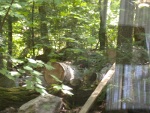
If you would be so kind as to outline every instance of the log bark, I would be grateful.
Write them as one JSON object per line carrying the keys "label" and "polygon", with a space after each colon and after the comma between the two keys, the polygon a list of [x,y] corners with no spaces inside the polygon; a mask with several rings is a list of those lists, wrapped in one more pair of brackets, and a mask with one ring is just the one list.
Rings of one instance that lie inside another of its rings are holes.
{"label": "log bark", "polygon": [[21,106],[21,105],[34,98],[40,95],[39,94],[39,93],[32,91],[26,89],[21,87],[19,88],[6,88],[0,87],[0,110],[4,110],[5,108],[12,107],[17,108]]}

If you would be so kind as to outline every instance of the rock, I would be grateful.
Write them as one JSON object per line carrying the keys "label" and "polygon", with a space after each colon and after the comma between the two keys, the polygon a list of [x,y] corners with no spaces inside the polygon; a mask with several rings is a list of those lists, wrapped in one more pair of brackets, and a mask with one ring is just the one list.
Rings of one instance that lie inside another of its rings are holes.
{"label": "rock", "polygon": [[59,97],[48,94],[47,94],[43,96],[42,95],[26,103],[20,107],[18,113],[59,113],[63,103],[62,100],[62,98],[59,98]]}
{"label": "rock", "polygon": [[0,113],[16,113],[17,111],[17,109],[13,107],[9,107],[9,108],[4,109],[6,110],[0,111]]}

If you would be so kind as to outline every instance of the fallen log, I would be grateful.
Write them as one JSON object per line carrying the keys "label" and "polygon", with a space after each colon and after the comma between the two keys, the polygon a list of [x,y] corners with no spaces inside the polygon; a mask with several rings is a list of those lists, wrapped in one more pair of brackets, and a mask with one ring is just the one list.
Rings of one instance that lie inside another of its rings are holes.
{"label": "fallen log", "polygon": [[47,84],[53,84],[58,83],[58,81],[54,79],[51,75],[52,75],[56,76],[59,80],[63,80],[64,76],[64,70],[62,66],[61,67],[60,63],[51,63],[50,65],[55,69],[49,70],[45,68],[43,72],[44,73],[44,77]]}
{"label": "fallen log", "polygon": [[24,88],[23,87],[17,88],[13,87],[15,88],[6,88],[0,87],[0,110],[4,110],[5,108],[12,107],[17,108],[21,106],[21,105],[34,98],[40,95],[40,94],[34,91],[31,91]]}
{"label": "fallen log", "polygon": [[61,62],[53,62],[55,63],[51,63],[51,66],[55,68],[51,70],[47,70],[45,67],[44,72],[44,76],[45,80],[48,85],[53,84],[55,84],[59,82],[60,81],[57,81],[54,77],[53,79],[53,75],[56,77],[65,84],[70,84],[74,86],[79,85],[81,81],[80,74],[80,72],[74,67],[76,66],[72,66],[69,64]]}
{"label": "fallen log", "polygon": [[115,62],[112,67],[110,69],[106,74],[99,84],[98,85],[94,91],[88,99],[82,108],[79,113],[87,113],[90,109],[93,104],[98,96],[99,96],[102,91],[102,90],[106,85],[110,79],[113,75],[115,71]]}

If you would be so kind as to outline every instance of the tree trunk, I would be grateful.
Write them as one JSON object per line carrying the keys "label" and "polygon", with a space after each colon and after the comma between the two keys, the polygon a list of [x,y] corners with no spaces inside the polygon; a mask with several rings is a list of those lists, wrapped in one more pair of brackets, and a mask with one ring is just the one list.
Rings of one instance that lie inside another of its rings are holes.
{"label": "tree trunk", "polygon": [[51,51],[51,49],[47,46],[51,46],[50,45],[48,37],[48,30],[46,20],[47,22],[46,15],[46,4],[44,1],[40,7],[39,6],[39,11],[41,23],[40,25],[41,35],[42,42],[44,43],[43,51],[45,55],[48,55]]}
{"label": "tree trunk", "polygon": [[[2,27],[0,30],[0,49],[2,49],[3,40],[2,35]],[[0,51],[0,70],[3,66],[3,58],[2,51]],[[2,24],[2,17],[0,15],[0,27]],[[0,75],[1,77],[1,72]]]}
{"label": "tree trunk", "polygon": [[34,14],[35,2],[33,0],[32,7],[32,18],[31,16],[32,24],[31,30],[32,38],[32,47],[33,57],[35,57],[35,51],[34,46],[35,44],[34,39],[35,41],[34,32]]}
{"label": "tree trunk", "polygon": [[[7,22],[8,20],[8,53],[11,57],[12,55],[12,18],[13,17],[9,16]],[[8,58],[7,61],[7,67],[8,69],[12,69],[12,63],[10,62],[10,58]]]}
{"label": "tree trunk", "polygon": [[106,27],[107,13],[107,6],[108,0],[99,0],[100,6],[100,24],[99,35],[100,49],[103,50],[104,50],[106,46],[106,39],[107,41],[106,33]]}
{"label": "tree trunk", "polygon": [[[9,79],[5,76],[0,73],[0,87],[11,87],[15,86],[15,85],[14,81],[13,81]],[[4,65],[3,64],[3,51],[4,53],[3,46],[3,42],[2,31],[2,27],[0,30],[0,50],[1,48],[0,55],[0,71],[2,69]],[[2,21],[1,17],[0,15],[0,28],[2,24],[2,22],[1,19]]]}
{"label": "tree trunk", "polygon": [[[11,87],[15,86],[15,82],[4,75],[3,76],[0,72],[0,87]],[[12,21],[10,17],[8,19],[8,51],[11,56],[12,53]],[[0,53],[0,69],[4,68],[3,67],[3,51],[4,53],[3,49],[2,45],[3,47],[3,42],[2,31],[0,31],[0,38],[1,42],[0,40],[1,44],[0,42],[0,47],[2,51]],[[9,61],[7,65],[10,69],[12,66],[12,65]],[[8,59],[7,59],[8,61],[10,60]]]}

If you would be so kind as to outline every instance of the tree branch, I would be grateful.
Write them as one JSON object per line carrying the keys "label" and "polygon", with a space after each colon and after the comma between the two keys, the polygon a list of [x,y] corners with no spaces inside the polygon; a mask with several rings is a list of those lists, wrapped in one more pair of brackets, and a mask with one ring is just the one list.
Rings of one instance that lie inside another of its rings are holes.
{"label": "tree branch", "polygon": [[0,31],[2,31],[2,28],[4,24],[9,12],[12,5],[14,1],[15,0],[12,0],[10,4],[10,6],[7,11],[3,19],[0,27]]}

